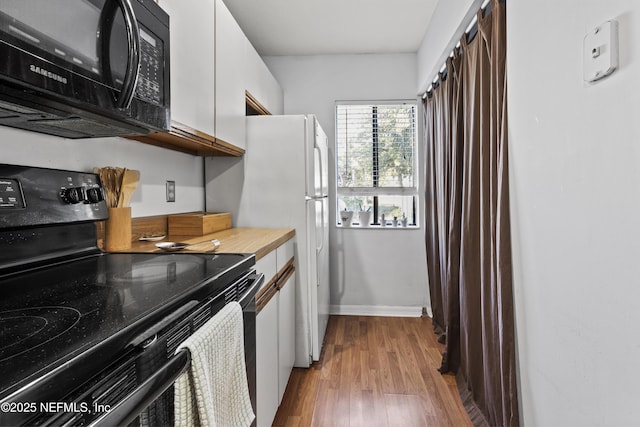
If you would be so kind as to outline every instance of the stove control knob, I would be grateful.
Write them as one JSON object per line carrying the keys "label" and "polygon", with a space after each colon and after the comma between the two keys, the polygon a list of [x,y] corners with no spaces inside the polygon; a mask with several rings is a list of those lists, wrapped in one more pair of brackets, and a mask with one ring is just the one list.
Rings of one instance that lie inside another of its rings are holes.
{"label": "stove control knob", "polygon": [[91,188],[86,191],[87,199],[87,203],[94,204],[104,200],[102,189],[98,187],[99,188]]}
{"label": "stove control knob", "polygon": [[68,204],[76,204],[81,202],[85,200],[85,191],[83,187],[74,187],[72,188],[66,189],[61,192],[61,195],[64,202]]}

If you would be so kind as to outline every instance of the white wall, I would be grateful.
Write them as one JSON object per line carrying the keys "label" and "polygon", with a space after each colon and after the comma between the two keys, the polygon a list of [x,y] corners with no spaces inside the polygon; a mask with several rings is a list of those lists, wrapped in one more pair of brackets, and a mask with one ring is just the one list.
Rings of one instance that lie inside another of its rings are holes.
{"label": "white wall", "polygon": [[416,55],[410,54],[394,55],[342,55],[287,57],[265,57],[265,61],[283,89],[285,96],[285,114],[315,114],[329,138],[330,160],[330,198],[331,202],[330,235],[331,302],[333,311],[353,313],[420,313],[420,307],[429,305],[425,256],[424,229],[391,231],[381,230],[339,229],[335,225],[335,100],[415,99],[416,65]]}
{"label": "white wall", "polygon": [[[140,183],[133,196],[131,204],[133,217],[145,216],[203,210],[204,202],[203,167],[201,158],[120,138],[107,138],[72,140],[4,127],[0,127],[0,163],[12,164],[84,171],[91,171],[93,167],[118,166],[140,170]],[[166,180],[174,180],[176,184],[176,203],[166,203],[165,186]]]}
{"label": "white wall", "polygon": [[424,38],[418,53],[417,93],[423,93],[437,74],[463,33],[467,26],[482,4],[482,0],[443,0],[438,3],[425,34]]}
{"label": "white wall", "polygon": [[[640,400],[640,312],[637,305],[640,298],[640,221],[635,217],[640,208],[640,109],[637,100],[640,89],[640,4],[635,0],[612,0],[605,2],[574,0],[542,0],[534,2],[510,1],[507,6],[508,51],[507,60],[510,155],[510,185],[516,322],[522,415],[524,426],[564,427],[583,426],[608,426],[623,427],[637,425],[637,404]],[[443,63],[443,54],[459,36],[462,19],[478,10],[477,0],[440,2],[419,53],[419,91]],[[587,32],[608,19],[617,19],[620,25],[620,68],[612,77],[591,86],[582,83],[582,39]]]}
{"label": "white wall", "polygon": [[[541,0],[534,2],[513,1],[508,3],[508,71],[511,199],[516,310],[523,416],[526,426],[638,426],[638,403],[640,399],[640,312],[640,222],[637,217],[640,206],[640,78],[640,3],[636,0],[585,1],[581,0]],[[620,24],[620,70],[607,79],[591,86],[582,82],[582,39],[587,32],[611,18]]]}

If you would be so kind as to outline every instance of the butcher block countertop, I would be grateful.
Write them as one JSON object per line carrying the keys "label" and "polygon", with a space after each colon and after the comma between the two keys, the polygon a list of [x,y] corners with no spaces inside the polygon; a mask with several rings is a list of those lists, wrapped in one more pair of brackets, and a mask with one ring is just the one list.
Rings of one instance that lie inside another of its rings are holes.
{"label": "butcher block countertop", "polygon": [[[278,229],[266,228],[232,228],[201,236],[185,236],[169,235],[160,242],[181,242],[195,245],[179,251],[184,253],[193,252],[211,252],[214,248],[210,241],[216,239],[221,243],[216,253],[252,253],[256,255],[256,260],[261,258],[295,236],[295,230],[283,228]],[[131,249],[125,252],[163,252],[154,245],[159,242],[137,241],[132,243]]]}

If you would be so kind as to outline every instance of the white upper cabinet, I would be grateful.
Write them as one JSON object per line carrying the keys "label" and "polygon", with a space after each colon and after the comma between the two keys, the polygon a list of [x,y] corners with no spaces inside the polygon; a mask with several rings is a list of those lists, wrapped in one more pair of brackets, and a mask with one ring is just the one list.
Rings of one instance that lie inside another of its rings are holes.
{"label": "white upper cabinet", "polygon": [[284,113],[283,92],[279,84],[270,71],[256,50],[250,42],[246,39],[246,47],[245,51],[246,55],[246,68],[247,72],[246,81],[246,89],[257,101],[273,115],[280,115]]}
{"label": "white upper cabinet", "polygon": [[170,15],[171,95],[171,119],[192,127],[211,135],[215,135],[215,88],[214,84],[215,66],[214,42],[215,38],[214,25],[214,0],[191,0],[186,8],[185,2],[178,0],[160,0],[159,4]]}
{"label": "white upper cabinet", "polygon": [[[177,0],[159,0],[159,4],[170,15],[171,71],[171,117],[173,122],[171,134],[177,141],[167,142],[166,138],[158,138],[161,146],[174,145],[183,151],[201,155],[211,155],[213,150],[222,155],[242,155],[246,146],[246,92],[250,93],[256,101],[274,115],[283,114],[283,93],[278,83],[247,38],[222,0],[192,0],[188,2]],[[186,133],[194,134],[195,144],[186,149],[182,139]],[[152,143],[152,135],[144,137],[142,142]],[[207,135],[207,141],[203,142],[199,131]]]}
{"label": "white upper cabinet", "polygon": [[246,37],[222,0],[216,0],[215,29],[215,62],[216,66],[215,81],[216,96],[215,101],[215,137],[242,148],[246,148],[245,101],[245,78],[246,74],[245,55],[245,43]]}

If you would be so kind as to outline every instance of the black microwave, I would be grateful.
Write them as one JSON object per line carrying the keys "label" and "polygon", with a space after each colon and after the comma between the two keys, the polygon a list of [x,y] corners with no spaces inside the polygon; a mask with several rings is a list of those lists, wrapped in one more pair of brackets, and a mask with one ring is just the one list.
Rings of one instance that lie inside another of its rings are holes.
{"label": "black microwave", "polygon": [[153,0],[0,0],[0,112],[0,124],[12,127],[69,138],[137,135],[170,129],[169,17]]}

